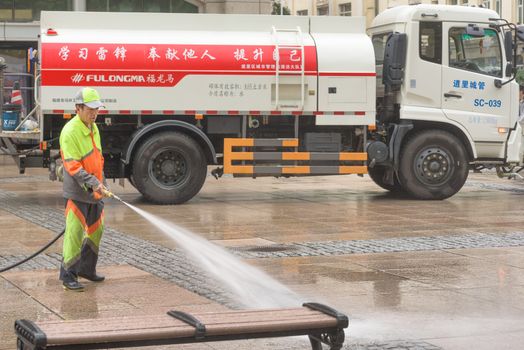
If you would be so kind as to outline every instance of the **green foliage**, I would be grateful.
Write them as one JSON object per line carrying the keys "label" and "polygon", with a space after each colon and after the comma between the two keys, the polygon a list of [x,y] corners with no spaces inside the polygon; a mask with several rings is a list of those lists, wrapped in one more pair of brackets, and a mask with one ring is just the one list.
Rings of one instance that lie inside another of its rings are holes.
{"label": "green foliage", "polygon": [[[280,1],[273,1],[272,4],[272,15],[280,15],[281,11],[281,5]],[[291,13],[288,7],[284,5],[283,10],[283,14],[286,15],[290,15]]]}
{"label": "green foliage", "polygon": [[521,67],[517,69],[516,78],[516,82],[520,85],[524,85],[524,67]]}

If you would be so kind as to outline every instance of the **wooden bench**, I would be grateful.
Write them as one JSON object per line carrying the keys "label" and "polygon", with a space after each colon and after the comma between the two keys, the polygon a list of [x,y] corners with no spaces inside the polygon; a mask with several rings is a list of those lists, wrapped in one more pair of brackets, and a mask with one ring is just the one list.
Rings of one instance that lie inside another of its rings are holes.
{"label": "wooden bench", "polygon": [[301,308],[250,310],[188,314],[180,311],[170,311],[166,314],[147,316],[138,316],[58,321],[41,321],[17,320],[14,325],[17,336],[17,350],[62,349],[101,349],[203,342],[308,335],[313,350],[322,350],[322,344],[326,344],[333,350],[341,349],[345,337],[343,329],[348,327],[348,317],[334,309],[318,303],[305,303]]}

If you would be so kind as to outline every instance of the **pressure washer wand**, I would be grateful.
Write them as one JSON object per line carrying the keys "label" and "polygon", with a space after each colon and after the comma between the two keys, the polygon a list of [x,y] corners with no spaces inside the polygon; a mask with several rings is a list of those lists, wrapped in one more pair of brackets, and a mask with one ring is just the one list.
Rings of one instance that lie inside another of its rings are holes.
{"label": "pressure washer wand", "polygon": [[125,202],[119,197],[110,191],[106,190],[104,190],[104,192],[105,196],[109,198],[113,198],[125,204]]}
{"label": "pressure washer wand", "polygon": [[119,197],[113,194],[112,198],[113,198],[121,202],[122,203],[124,203],[124,201]]}

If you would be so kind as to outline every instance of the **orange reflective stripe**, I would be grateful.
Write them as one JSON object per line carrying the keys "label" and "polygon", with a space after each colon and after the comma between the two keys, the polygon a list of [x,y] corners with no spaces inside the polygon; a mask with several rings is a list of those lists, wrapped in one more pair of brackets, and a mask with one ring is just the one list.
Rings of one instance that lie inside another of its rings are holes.
{"label": "orange reflective stripe", "polygon": [[82,163],[75,160],[66,160],[68,161],[64,161],[63,166],[64,164],[64,168],[70,175],[74,176],[77,173],[82,169]]}
{"label": "orange reflective stripe", "polygon": [[94,233],[101,225],[103,221],[104,216],[103,211],[100,217],[95,223],[88,227],[87,227],[86,231],[88,235],[90,235]]}
{"label": "orange reflective stripe", "polygon": [[80,162],[76,160],[72,159],[64,159],[64,155],[62,150],[60,150],[60,154],[62,159],[64,168],[69,174],[73,176],[74,175],[80,170],[82,166]]}
{"label": "orange reflective stripe", "polygon": [[83,167],[86,172],[95,176],[101,183],[103,179],[103,168],[104,160],[99,150],[96,147],[95,150],[85,157],[80,161],[73,159],[65,159],[61,150],[61,153],[63,161],[64,169],[72,176],[79,172]]}
{"label": "orange reflective stripe", "polygon": [[65,210],[65,214],[66,218],[70,211],[74,212],[73,213],[81,223],[81,224],[88,235],[90,235],[97,231],[98,227],[99,228],[103,221],[104,216],[103,211],[99,219],[98,220],[90,226],[87,226],[87,224],[86,220],[84,216],[80,210],[74,203],[72,200],[68,200],[67,205]]}
{"label": "orange reflective stripe", "polygon": [[103,162],[100,153],[101,152],[95,151],[81,161],[83,168],[90,174],[92,174],[96,176],[99,181],[102,181],[103,167]]}
{"label": "orange reflective stripe", "polygon": [[67,205],[65,211],[66,218],[69,212],[71,210],[81,223],[83,227],[86,227],[87,226],[85,217],[84,216],[80,210],[74,203],[72,200],[68,200]]}
{"label": "orange reflective stripe", "polygon": [[93,164],[95,168],[93,170],[95,175],[101,183],[103,181],[103,177],[104,159],[102,154],[101,153],[99,148],[98,148],[94,139],[94,134],[92,131],[91,134],[90,133],[93,149],[93,156],[96,156],[95,160],[97,161]]}

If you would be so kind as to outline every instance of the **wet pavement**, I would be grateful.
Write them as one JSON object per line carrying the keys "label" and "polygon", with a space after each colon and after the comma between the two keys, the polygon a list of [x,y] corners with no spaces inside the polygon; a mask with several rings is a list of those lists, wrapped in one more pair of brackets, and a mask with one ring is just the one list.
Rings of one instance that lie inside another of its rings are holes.
{"label": "wet pavement", "polygon": [[[210,177],[198,196],[183,206],[158,206],[145,203],[133,187],[111,184],[115,193],[130,203],[175,223],[229,249],[232,253],[284,283],[308,301],[322,302],[346,313],[350,318],[345,349],[521,349],[524,342],[524,225],[522,200],[524,183],[499,179],[492,173],[472,174],[461,192],[446,201],[419,201],[393,196],[374,185],[369,178],[353,176],[239,179],[223,178],[218,181]],[[119,315],[154,314],[175,308],[186,311],[217,311],[238,307],[228,293],[189,262],[175,244],[122,204],[108,199],[106,203],[106,231],[100,254],[100,271],[108,277],[102,284],[86,283],[86,292],[78,294],[63,291],[57,279],[61,248],[61,240],[41,255],[16,269],[0,274],[0,350],[16,348],[12,322],[17,319],[45,320],[101,318]],[[63,229],[61,184],[48,181],[46,170],[29,169],[26,175],[19,175],[11,159],[0,155],[0,268],[33,253]],[[163,349],[308,349],[309,342],[301,337],[157,347]]]}

